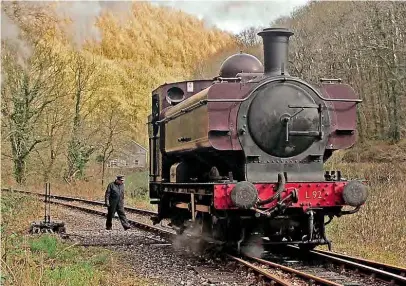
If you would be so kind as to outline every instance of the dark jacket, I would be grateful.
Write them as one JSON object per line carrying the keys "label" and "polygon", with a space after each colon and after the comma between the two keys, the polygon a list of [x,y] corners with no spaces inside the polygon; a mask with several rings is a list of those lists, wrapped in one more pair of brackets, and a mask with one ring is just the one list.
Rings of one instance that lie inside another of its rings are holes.
{"label": "dark jacket", "polygon": [[105,202],[107,205],[111,202],[115,202],[118,201],[122,203],[124,199],[124,184],[119,185],[114,182],[111,182],[107,187],[105,195]]}

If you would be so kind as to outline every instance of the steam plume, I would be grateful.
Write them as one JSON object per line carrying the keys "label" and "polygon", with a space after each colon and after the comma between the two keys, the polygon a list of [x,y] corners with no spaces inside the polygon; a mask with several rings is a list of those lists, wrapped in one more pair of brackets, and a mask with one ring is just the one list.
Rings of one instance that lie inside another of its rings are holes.
{"label": "steam plume", "polygon": [[63,18],[71,20],[70,28],[67,31],[70,35],[75,46],[80,48],[84,44],[86,40],[92,40],[97,42],[101,42],[102,36],[100,30],[96,25],[97,19],[101,16],[104,11],[108,11],[112,13],[116,13],[120,15],[121,21],[125,21],[127,13],[131,10],[132,2],[126,1],[68,1],[64,2],[58,2],[56,9],[58,15]]}
{"label": "steam plume", "polygon": [[20,66],[25,67],[27,59],[32,55],[32,51],[28,43],[21,39],[21,30],[7,14],[1,9],[1,40],[7,40],[10,44],[14,46],[17,57],[18,62]]}

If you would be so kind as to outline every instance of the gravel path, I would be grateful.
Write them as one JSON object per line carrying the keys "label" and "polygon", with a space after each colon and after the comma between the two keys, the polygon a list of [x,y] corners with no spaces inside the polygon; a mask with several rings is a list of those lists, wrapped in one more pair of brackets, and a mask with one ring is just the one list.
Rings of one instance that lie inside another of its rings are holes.
{"label": "gravel path", "polygon": [[117,219],[113,219],[113,230],[109,231],[105,230],[105,218],[100,217],[64,207],[52,205],[52,219],[65,221],[66,228],[66,240],[83,245],[103,245],[107,248],[115,251],[122,257],[126,267],[132,269],[139,278],[147,278],[151,281],[151,285],[246,285],[261,285],[254,274],[238,264],[225,261],[207,254],[197,254],[184,248],[179,241],[173,246],[154,234],[136,229],[124,231]]}

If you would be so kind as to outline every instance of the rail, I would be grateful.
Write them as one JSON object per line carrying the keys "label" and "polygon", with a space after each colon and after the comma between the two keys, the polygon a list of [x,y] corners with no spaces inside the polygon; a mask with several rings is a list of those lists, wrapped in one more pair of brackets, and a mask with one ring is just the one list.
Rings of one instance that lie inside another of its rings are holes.
{"label": "rail", "polygon": [[[367,260],[343,255],[336,255],[331,252],[322,252],[313,250],[308,252],[315,256],[317,256],[334,264],[356,270],[367,275],[372,275],[376,278],[384,281],[389,283],[393,285],[406,285],[406,277],[396,273],[406,273],[406,269],[399,267],[395,267],[385,264],[372,261],[367,262]],[[378,268],[380,268],[386,269],[384,270]]]}
{"label": "rail", "polygon": [[280,269],[291,274],[297,275],[297,276],[310,282],[317,282],[319,286],[320,285],[333,286],[341,286],[343,285],[332,281],[303,272],[286,266],[262,259],[247,255],[245,256],[255,261],[265,265],[270,266],[277,269]]}
{"label": "rail", "polygon": [[[103,206],[105,205],[105,203],[101,201],[95,201],[81,198],[66,196],[54,195],[50,195],[50,199],[51,198],[67,201],[73,201],[85,203],[94,205]],[[125,210],[129,212],[136,213],[144,215],[157,215],[157,212],[149,210],[139,208],[129,207],[124,207]],[[39,193],[26,191],[14,189],[9,189],[3,188],[0,190],[5,191],[13,191],[36,196],[44,197],[46,195]]]}
{"label": "rail", "polygon": [[274,275],[267,271],[258,267],[251,263],[242,259],[229,254],[227,256],[231,259],[240,263],[260,274],[269,279],[274,283],[273,286],[276,282],[276,285],[288,286],[292,285],[292,284],[282,279],[275,275]]}
{"label": "rail", "polygon": [[398,275],[402,276],[406,276],[406,268],[401,267],[399,266],[382,263],[375,261],[357,257],[354,257],[339,253],[321,250],[314,250],[314,252],[325,254],[332,256],[349,260],[355,262],[360,263],[379,269]]}

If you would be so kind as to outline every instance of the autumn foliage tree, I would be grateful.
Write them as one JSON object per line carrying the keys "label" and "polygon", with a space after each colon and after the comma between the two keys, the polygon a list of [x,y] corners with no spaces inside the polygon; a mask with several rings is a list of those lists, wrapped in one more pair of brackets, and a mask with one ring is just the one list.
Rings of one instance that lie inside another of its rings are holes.
{"label": "autumn foliage tree", "polygon": [[[140,2],[124,3],[126,9],[95,1],[85,5],[103,5],[95,9],[88,9],[84,12],[100,10],[97,15],[83,15],[83,5],[71,2],[7,2],[2,5],[2,163],[3,176],[12,167],[14,171],[8,174],[13,176],[17,183],[23,184],[27,179],[40,177],[43,181],[64,179],[69,183],[86,178],[89,166],[98,158],[104,165],[121,140],[133,139],[142,144],[147,145],[146,122],[150,107],[150,95],[152,90],[165,82],[190,78],[197,62],[202,62],[213,54],[235,42],[232,36],[215,29],[207,29],[202,22],[181,12]],[[81,9],[82,13],[75,13],[75,9]]]}

